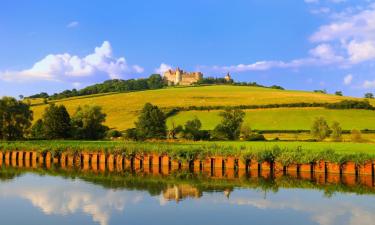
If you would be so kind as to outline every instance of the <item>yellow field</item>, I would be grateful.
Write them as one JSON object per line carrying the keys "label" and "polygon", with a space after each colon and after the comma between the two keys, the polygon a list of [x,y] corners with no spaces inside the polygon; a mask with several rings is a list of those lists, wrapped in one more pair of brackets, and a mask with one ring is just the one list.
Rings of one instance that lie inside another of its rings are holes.
{"label": "yellow field", "polygon": [[[139,111],[147,101],[161,107],[192,106],[223,106],[246,105],[256,105],[276,103],[318,102],[336,102],[349,98],[339,96],[300,91],[287,91],[255,87],[227,86],[223,85],[219,86],[215,86],[191,87],[180,87],[125,93],[113,93],[104,95],[76,97],[55,101],[58,104],[64,104],[70,113],[73,113],[76,108],[80,105],[97,105],[102,107],[107,116],[107,120],[106,125],[116,129],[123,130],[133,126]],[[34,113],[34,120],[39,119],[43,112],[46,105],[39,105],[31,107]]]}

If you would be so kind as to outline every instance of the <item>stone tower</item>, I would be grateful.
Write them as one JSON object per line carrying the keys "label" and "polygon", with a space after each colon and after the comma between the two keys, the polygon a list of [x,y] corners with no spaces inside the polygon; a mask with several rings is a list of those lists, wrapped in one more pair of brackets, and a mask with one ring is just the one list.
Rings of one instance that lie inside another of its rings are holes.
{"label": "stone tower", "polygon": [[182,72],[179,67],[178,69],[177,67],[175,74],[176,74],[175,83],[176,85],[180,83],[182,79]]}
{"label": "stone tower", "polygon": [[231,81],[231,77],[229,72],[228,72],[224,79],[228,82]]}

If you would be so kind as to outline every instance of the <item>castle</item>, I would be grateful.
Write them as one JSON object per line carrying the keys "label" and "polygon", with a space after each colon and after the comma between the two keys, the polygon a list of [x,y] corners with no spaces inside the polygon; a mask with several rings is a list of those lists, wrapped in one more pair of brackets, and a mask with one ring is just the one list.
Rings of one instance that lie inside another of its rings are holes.
{"label": "castle", "polygon": [[189,85],[193,84],[197,82],[201,79],[203,78],[203,74],[200,72],[193,72],[189,73],[184,71],[179,68],[175,69],[177,70],[167,70],[164,74],[164,78],[168,83],[168,85]]}

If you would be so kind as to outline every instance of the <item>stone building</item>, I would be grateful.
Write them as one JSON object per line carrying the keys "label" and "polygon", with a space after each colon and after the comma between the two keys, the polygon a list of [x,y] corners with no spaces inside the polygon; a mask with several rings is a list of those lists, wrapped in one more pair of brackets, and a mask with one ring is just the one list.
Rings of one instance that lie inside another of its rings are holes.
{"label": "stone building", "polygon": [[168,85],[189,85],[193,84],[197,82],[201,79],[203,78],[203,74],[200,72],[193,72],[189,73],[184,71],[179,68],[175,69],[177,70],[169,70],[164,73],[164,78],[168,83]]}

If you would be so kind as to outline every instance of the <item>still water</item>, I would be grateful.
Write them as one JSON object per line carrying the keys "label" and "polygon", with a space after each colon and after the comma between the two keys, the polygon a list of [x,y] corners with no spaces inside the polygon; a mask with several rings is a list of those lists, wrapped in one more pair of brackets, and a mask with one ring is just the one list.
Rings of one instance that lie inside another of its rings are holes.
{"label": "still water", "polygon": [[[297,225],[304,224],[339,225],[351,224],[356,225],[375,225],[375,190],[373,186],[373,178],[369,178],[366,184],[360,181],[364,179],[338,177],[334,178],[324,177],[321,183],[313,176],[305,180],[299,176],[295,177],[283,176],[278,177],[266,175],[225,178],[216,178],[209,175],[199,175],[186,172],[178,172],[165,175],[157,175],[131,172],[127,173],[108,173],[84,172],[76,170],[64,171],[57,169],[44,169],[40,168],[31,170],[16,168],[1,168],[0,173],[0,212],[1,224],[34,225],[55,224],[53,225],[77,224],[81,225],[98,224],[102,225],[139,224],[165,225],[220,224],[273,224]],[[345,184],[345,178],[354,182]]]}

